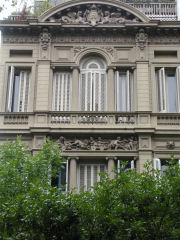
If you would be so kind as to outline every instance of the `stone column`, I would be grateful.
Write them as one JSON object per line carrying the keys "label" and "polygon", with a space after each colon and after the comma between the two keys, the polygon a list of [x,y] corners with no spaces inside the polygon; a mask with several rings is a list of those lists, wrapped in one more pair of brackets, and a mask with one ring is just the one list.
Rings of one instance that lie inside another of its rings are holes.
{"label": "stone column", "polygon": [[112,157],[107,157],[106,159],[108,162],[108,174],[110,179],[114,179],[115,175],[114,170],[115,164],[115,160],[118,158]]}
{"label": "stone column", "polygon": [[74,158],[76,157],[72,158],[68,158],[68,159],[70,162],[69,177],[69,190],[71,191],[75,188],[77,188],[77,162],[78,158]]}
{"label": "stone column", "polygon": [[108,68],[107,73],[107,110],[110,111],[115,111],[115,88],[114,84],[115,86],[114,73],[114,69],[112,68]]}
{"label": "stone column", "polygon": [[79,103],[79,69],[78,67],[74,67],[72,71],[72,106],[71,110],[73,111],[77,111],[80,110]]}
{"label": "stone column", "polygon": [[50,66],[50,62],[49,60],[47,60],[42,61],[38,61],[37,71],[37,75],[36,92],[36,101],[35,110],[38,111],[48,111],[49,109],[49,96],[51,95],[50,82],[50,75],[51,71]]}

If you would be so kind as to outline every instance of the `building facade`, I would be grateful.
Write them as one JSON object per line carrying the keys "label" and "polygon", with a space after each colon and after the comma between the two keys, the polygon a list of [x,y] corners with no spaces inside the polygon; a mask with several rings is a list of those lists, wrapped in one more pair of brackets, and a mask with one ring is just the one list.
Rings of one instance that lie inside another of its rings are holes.
{"label": "building facade", "polygon": [[34,154],[41,149],[43,143],[47,137],[58,143],[63,155],[68,159],[65,173],[61,174],[60,183],[66,182],[67,189],[75,188],[80,190],[83,185],[87,189],[99,180],[99,172],[108,171],[110,178],[114,177],[112,169],[121,167],[121,161],[127,161],[126,168],[136,168],[137,173],[143,171],[145,162],[154,160],[156,167],[161,168],[174,152],[176,160],[180,159],[180,24],[178,19],[176,2],[152,3],[129,3],[113,0],[104,1],[100,0],[76,0],[63,3],[52,8],[38,18],[14,16],[0,22],[0,28],[2,32],[2,61],[0,72],[0,143],[7,139],[14,140],[17,135],[22,135],[22,140],[28,144]]}

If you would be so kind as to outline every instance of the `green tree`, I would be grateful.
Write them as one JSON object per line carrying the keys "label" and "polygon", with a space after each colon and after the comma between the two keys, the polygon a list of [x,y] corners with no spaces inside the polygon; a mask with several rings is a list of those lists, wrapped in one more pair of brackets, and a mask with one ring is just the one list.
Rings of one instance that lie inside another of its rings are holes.
{"label": "green tree", "polygon": [[78,194],[62,194],[59,189],[51,186],[50,177],[56,177],[63,160],[61,156],[57,145],[48,140],[39,153],[33,156],[27,146],[18,138],[14,143],[7,142],[0,147],[0,240],[50,240],[48,239],[57,240],[61,239],[70,240],[76,239],[85,240],[147,240],[151,239],[156,240],[180,240],[180,168],[173,157],[169,163],[169,167],[163,174],[159,171],[155,172],[152,168],[152,163],[146,164],[146,170],[142,173],[137,173],[133,170],[125,171],[121,167],[120,172],[116,172],[116,178],[111,180],[109,179],[107,174],[101,174],[101,181],[94,186],[90,191],[83,191]]}

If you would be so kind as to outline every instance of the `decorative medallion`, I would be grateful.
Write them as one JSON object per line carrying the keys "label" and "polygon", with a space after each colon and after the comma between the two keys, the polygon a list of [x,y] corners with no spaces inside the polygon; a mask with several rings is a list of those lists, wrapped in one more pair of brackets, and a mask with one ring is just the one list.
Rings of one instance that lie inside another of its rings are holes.
{"label": "decorative medallion", "polygon": [[167,144],[166,145],[169,150],[170,148],[170,150],[175,148],[175,144],[174,141],[167,141]]}

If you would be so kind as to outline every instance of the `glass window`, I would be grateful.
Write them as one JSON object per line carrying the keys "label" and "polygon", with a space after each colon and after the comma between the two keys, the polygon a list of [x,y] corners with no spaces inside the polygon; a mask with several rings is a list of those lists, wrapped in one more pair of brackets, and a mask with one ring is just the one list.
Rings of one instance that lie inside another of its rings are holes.
{"label": "glass window", "polygon": [[17,67],[11,66],[10,68],[9,66],[8,78],[8,82],[7,101],[6,110],[9,112],[27,112],[28,110],[29,93],[30,83],[30,73],[31,73],[30,69],[28,69]]}
{"label": "glass window", "polygon": [[178,66],[175,70],[175,68],[162,68],[156,72],[157,82],[158,105],[158,108],[159,112],[170,112],[168,113],[180,112],[180,69]]}
{"label": "glass window", "polygon": [[116,110],[119,111],[133,111],[134,109],[134,88],[133,73],[128,70],[126,71],[116,71],[115,73],[115,77],[116,95]]}
{"label": "glass window", "polygon": [[100,178],[99,173],[105,172],[106,170],[106,166],[103,164],[80,164],[79,167],[79,174],[78,185],[79,191],[82,190],[88,191],[91,187],[93,187],[96,182],[100,181]]}
{"label": "glass window", "polygon": [[106,82],[106,65],[102,58],[96,57],[91,57],[84,60],[81,65],[80,82],[80,107],[82,111],[105,111],[106,109],[106,87],[107,83]]}
{"label": "glass window", "polygon": [[69,111],[71,108],[71,104],[72,80],[72,76],[70,72],[54,72],[53,83],[53,93],[52,110],[55,111]]}

